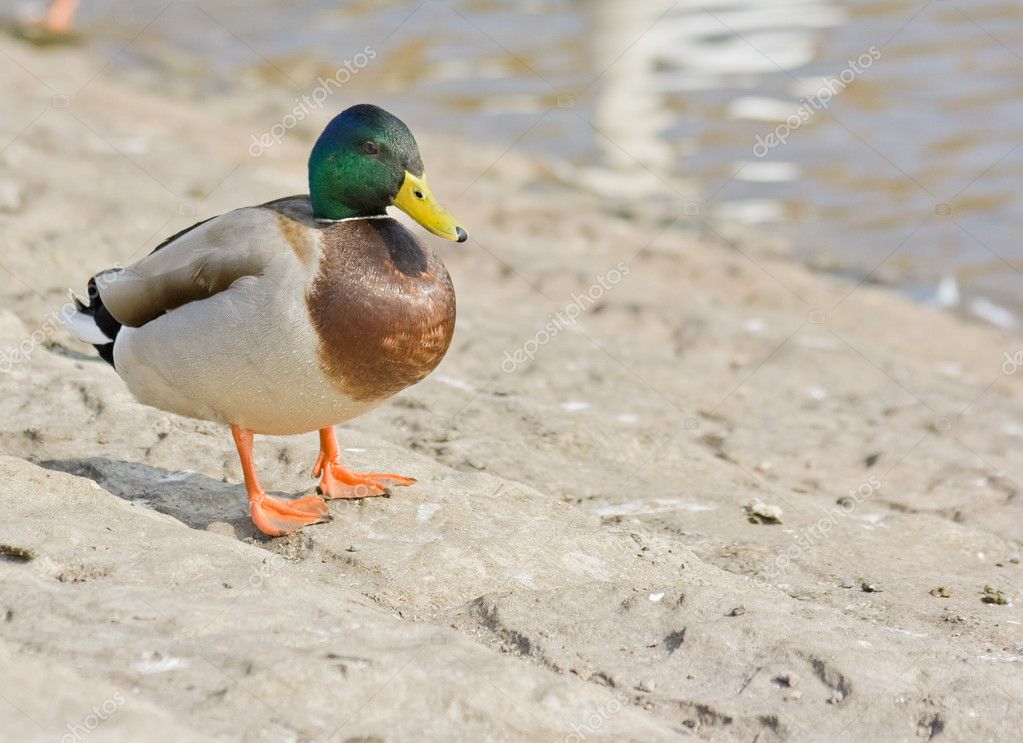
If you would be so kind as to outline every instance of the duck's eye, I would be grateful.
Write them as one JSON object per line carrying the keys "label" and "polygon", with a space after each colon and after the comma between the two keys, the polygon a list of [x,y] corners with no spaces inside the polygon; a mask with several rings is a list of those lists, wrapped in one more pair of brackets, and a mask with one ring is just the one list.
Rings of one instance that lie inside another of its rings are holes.
{"label": "duck's eye", "polygon": [[370,155],[375,155],[379,154],[379,146],[376,142],[372,141],[367,141],[362,144],[362,149],[365,154]]}

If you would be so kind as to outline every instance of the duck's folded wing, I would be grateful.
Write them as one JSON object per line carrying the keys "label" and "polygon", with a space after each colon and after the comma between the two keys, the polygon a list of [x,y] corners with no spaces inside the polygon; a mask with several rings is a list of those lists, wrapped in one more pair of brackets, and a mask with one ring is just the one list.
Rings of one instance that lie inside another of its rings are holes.
{"label": "duck's folded wing", "polygon": [[104,306],[117,321],[124,325],[138,327],[174,308],[224,291],[239,278],[258,275],[281,253],[283,243],[274,211],[257,207],[237,210],[200,223],[168,239],[147,257],[127,267],[111,269],[94,276],[95,285]]}

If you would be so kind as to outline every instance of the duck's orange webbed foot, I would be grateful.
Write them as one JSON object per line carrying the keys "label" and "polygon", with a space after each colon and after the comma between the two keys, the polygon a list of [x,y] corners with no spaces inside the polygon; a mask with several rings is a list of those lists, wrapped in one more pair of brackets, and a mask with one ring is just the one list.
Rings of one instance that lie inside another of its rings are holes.
{"label": "duck's orange webbed foot", "polygon": [[316,463],[312,471],[312,476],[321,478],[319,489],[325,499],[356,499],[384,495],[390,486],[406,486],[416,483],[414,479],[392,474],[378,473],[359,473],[345,467],[339,460],[339,450],[333,428],[320,429],[320,452]]}
{"label": "duck's orange webbed foot", "polygon": [[380,473],[358,473],[347,468],[338,461],[328,461],[322,451],[312,472],[313,477],[321,477],[319,489],[325,499],[356,499],[384,495],[389,486],[406,486],[416,483],[414,479],[392,474]]}
{"label": "duck's orange webbed foot", "polygon": [[291,533],[307,525],[327,521],[330,517],[329,509],[323,498],[316,496],[308,496],[292,500],[276,498],[268,495],[260,485],[256,476],[252,453],[253,431],[232,424],[232,433],[239,453],[250,505],[250,514],[254,525],[263,533],[275,537]]}
{"label": "duck's orange webbed foot", "polygon": [[330,517],[329,509],[323,498],[316,496],[309,496],[292,500],[276,498],[263,493],[254,495],[250,492],[250,511],[253,524],[262,532],[270,536],[282,536],[298,530],[307,525],[327,521]]}

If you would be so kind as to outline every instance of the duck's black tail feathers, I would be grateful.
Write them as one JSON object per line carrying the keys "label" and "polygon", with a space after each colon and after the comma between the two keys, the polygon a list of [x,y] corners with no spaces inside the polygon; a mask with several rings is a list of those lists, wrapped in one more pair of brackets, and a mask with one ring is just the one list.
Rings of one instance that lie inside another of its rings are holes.
{"label": "duck's black tail feathers", "polygon": [[93,344],[102,359],[114,366],[113,354],[114,342],[122,326],[104,306],[96,285],[96,277],[89,279],[88,290],[88,306],[78,296],[71,294],[76,307],[74,311],[63,316],[63,323],[70,333],[81,340]]}

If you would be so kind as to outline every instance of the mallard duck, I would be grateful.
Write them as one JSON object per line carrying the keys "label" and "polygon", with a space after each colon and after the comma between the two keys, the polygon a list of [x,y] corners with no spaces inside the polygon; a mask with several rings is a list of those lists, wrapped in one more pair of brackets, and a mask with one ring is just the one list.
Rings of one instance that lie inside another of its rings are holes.
{"label": "mallard duck", "polygon": [[[377,106],[356,105],[335,116],[316,141],[308,162],[309,192],[239,209],[198,223],[163,241],[151,254],[130,266],[102,271],[89,280],[88,303],[76,298],[76,311],[67,315],[66,327],[112,365],[138,401],[176,414],[229,424],[239,453],[253,524],[266,535],[279,536],[330,518],[325,499],[379,496],[390,485],[411,485],[415,480],[397,475],[356,473],[342,465],[333,426],[363,414],[433,371],[450,345],[455,321],[455,295],[450,277],[439,257],[385,211],[395,205],[433,234],[462,243],[468,233],[431,195],[416,141],[405,123]],[[320,494],[290,500],[268,496],[258,481],[252,453],[254,434],[291,435],[319,430],[320,450],[313,472]]]}

